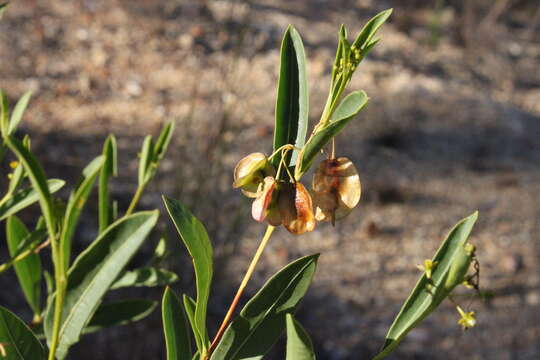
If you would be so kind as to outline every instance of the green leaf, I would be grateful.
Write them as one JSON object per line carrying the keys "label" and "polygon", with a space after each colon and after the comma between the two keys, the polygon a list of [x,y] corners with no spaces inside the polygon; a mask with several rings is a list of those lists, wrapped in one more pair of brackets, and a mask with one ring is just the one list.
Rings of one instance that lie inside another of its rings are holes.
{"label": "green leaf", "polygon": [[[39,200],[39,195],[37,191],[33,188],[28,188],[17,192],[7,201],[0,206],[0,221],[3,220],[9,216],[15,214],[21,210],[31,205]],[[55,179],[49,179],[47,183],[49,193],[54,193],[64,186],[65,182],[63,180]]]}
{"label": "green leaf", "polygon": [[338,45],[337,47],[335,59],[332,71],[332,82],[330,83],[334,84],[339,71],[338,71],[343,54],[343,43],[342,39],[346,39],[347,37],[347,31],[344,25],[342,24],[338,33]]}
{"label": "green leaf", "polygon": [[371,19],[367,23],[360,32],[357,37],[353,44],[357,49],[362,49],[369,45],[370,41],[379,29],[386,21],[392,13],[393,9],[388,9],[379,13]]}
{"label": "green leaf", "polygon": [[195,339],[197,348],[198,349],[197,354],[202,350],[202,345],[205,341],[201,340],[195,322],[195,313],[196,305],[195,300],[185,294],[183,296],[183,300],[185,312],[187,317]]}
{"label": "green leaf", "polygon": [[111,290],[126,287],[151,287],[169,285],[179,280],[178,277],[175,273],[162,269],[151,267],[143,267],[132,271],[128,271],[122,274],[120,278],[111,286]]}
{"label": "green leaf", "polygon": [[[126,325],[143,319],[150,315],[158,305],[158,302],[144,299],[128,299],[105,304],[100,304],[86,327],[83,329],[82,334],[88,334],[99,331],[104,328]],[[45,338],[42,325],[33,329],[36,336],[40,339]]]}
{"label": "green leaf", "polygon": [[[18,163],[12,174],[12,176],[9,183],[8,192],[9,196],[11,196],[17,189],[21,184],[24,179],[25,175],[24,168],[22,164]],[[23,145],[30,149],[30,140],[27,134],[23,140]]]}
{"label": "green leaf", "polygon": [[147,180],[147,174],[152,164],[152,160],[154,152],[154,147],[152,138],[151,134],[145,137],[140,155],[139,167],[138,172],[138,182],[140,187],[145,184]]}
{"label": "green leaf", "polygon": [[84,334],[86,334],[97,331],[104,328],[124,325],[138,321],[150,315],[157,306],[157,302],[144,299],[129,299],[106,304],[101,304],[93,315],[90,321],[83,331]]}
{"label": "green leaf", "polygon": [[335,111],[328,125],[318,131],[305,146],[301,156],[301,161],[300,166],[296,168],[296,177],[298,178],[306,172],[310,167],[315,158],[328,142],[342,130],[348,122],[364,108],[368,101],[368,97],[364,91],[354,91],[344,98]]}
{"label": "green leaf", "polygon": [[32,94],[32,92],[28,91],[20,98],[15,107],[12,113],[10,121],[8,130],[8,134],[12,134],[17,128],[19,124],[26,109]]}
{"label": "green leaf", "polygon": [[282,333],[286,326],[285,317],[287,313],[295,313],[312,280],[315,271],[318,258],[318,254],[298,259],[285,267],[273,276],[245,306],[238,317],[230,324],[216,348],[210,359],[214,360],[261,359],[277,340]]}
{"label": "green leaf", "polygon": [[117,176],[117,147],[115,135],[109,135],[105,141],[103,149],[103,156],[105,156],[105,161],[102,168],[101,167],[99,182],[99,199],[98,203],[99,209],[99,233],[102,233],[115,219],[112,215],[110,209],[112,205],[109,195],[109,180],[111,176]]}
{"label": "green leaf", "polygon": [[99,156],[91,161],[83,171],[82,176],[77,186],[70,196],[68,202],[63,221],[62,229],[60,237],[60,248],[62,252],[61,256],[63,260],[65,270],[67,271],[70,262],[71,254],[71,247],[72,239],[78,220],[98,175],[104,163],[104,156]]}
{"label": "green leaf", "polygon": [[[207,306],[213,272],[212,247],[206,231],[202,223],[196,218],[191,213],[185,206],[176,200],[164,196],[163,199],[165,206],[193,261],[195,270],[197,295],[196,306],[194,317],[196,329],[200,339],[207,339],[206,318]],[[205,341],[201,344],[202,348],[201,354],[204,356],[207,349],[207,342]]]}
{"label": "green leaf", "polygon": [[[27,301],[34,313],[39,315],[41,311],[41,261],[38,254],[31,254],[25,258],[16,262],[14,268],[25,297]],[[12,258],[16,257],[26,239],[31,238],[31,235],[25,225],[16,216],[10,216],[6,223],[6,236],[9,252]]]}
{"label": "green leaf", "polygon": [[[5,138],[8,136],[9,122],[9,106],[7,98],[5,94],[1,89],[0,92],[0,131],[5,142]],[[0,15],[3,10],[4,9],[0,8]]]}
{"label": "green leaf", "polygon": [[174,121],[169,121],[164,127],[157,140],[153,150],[153,154],[152,161],[155,165],[153,173],[157,167],[157,166],[164,156],[166,152],[172,138],[172,135],[174,131]]}
{"label": "green leaf", "polygon": [[436,265],[432,271],[431,280],[427,278],[425,273],[422,275],[411,294],[404,304],[389,330],[386,336],[386,340],[382,350],[373,360],[378,360],[383,358],[393,351],[408,332],[433,311],[450,293],[456,286],[463,282],[473,255],[465,249],[467,240],[478,217],[478,213],[476,212],[457,223],[449,233],[432,260]]}
{"label": "green leaf", "polygon": [[[141,212],[122,218],[114,223],[104,232],[86,249],[82,252],[74,262],[68,273],[67,290],[63,308],[57,353],[58,359],[64,359],[70,346],[78,341],[82,331],[96,310],[106,292],[147,237],[157,222],[158,214],[157,210],[149,212]],[[54,312],[54,300],[49,305],[45,322],[45,332],[50,342]]]}
{"label": "green leaf", "polygon": [[166,234],[162,234],[154,250],[154,252],[150,261],[149,262],[152,266],[156,266],[160,264],[169,254],[169,250],[167,248],[167,243],[168,243]]}
{"label": "green leaf", "polygon": [[286,360],[315,360],[316,358],[313,348],[312,342],[309,336],[305,330],[301,325],[291,314],[287,314],[286,317],[287,339],[286,352]]}
{"label": "green leaf", "polygon": [[56,229],[56,220],[54,214],[51,195],[44,170],[30,150],[19,141],[11,136],[7,136],[5,140],[8,146],[16,155],[18,159],[23,165],[27,174],[31,181],[33,190],[37,192],[41,209],[46,222],[48,231],[51,236],[54,236]]}
{"label": "green leaf", "polygon": [[[275,127],[273,147],[274,151],[286,144],[293,144],[300,149],[304,144],[307,130],[309,105],[308,87],[306,71],[306,62],[303,44],[300,35],[294,27],[289,26],[284,35],[281,47],[279,79],[275,115]],[[287,165],[292,166],[296,164],[298,153],[296,150],[287,159]],[[272,158],[273,165],[278,166],[281,158],[281,153]]]}
{"label": "green leaf", "polygon": [[[35,231],[31,232],[25,237],[21,241],[17,246],[14,252],[10,255],[12,259],[16,257],[21,255],[25,252],[34,250],[39,244],[42,241],[47,237],[47,233],[45,229],[36,229]],[[8,220],[9,222],[9,217]]]}
{"label": "green leaf", "polygon": [[5,350],[6,354],[2,359],[7,360],[41,360],[45,359],[45,353],[44,348],[29,328],[24,323],[21,319],[4,307],[0,306],[0,342]]}
{"label": "green leaf", "polygon": [[190,339],[187,320],[180,300],[174,292],[174,291],[167,287],[164,293],[162,303],[162,312],[163,326],[166,343],[167,356],[167,360],[190,360],[192,356]]}

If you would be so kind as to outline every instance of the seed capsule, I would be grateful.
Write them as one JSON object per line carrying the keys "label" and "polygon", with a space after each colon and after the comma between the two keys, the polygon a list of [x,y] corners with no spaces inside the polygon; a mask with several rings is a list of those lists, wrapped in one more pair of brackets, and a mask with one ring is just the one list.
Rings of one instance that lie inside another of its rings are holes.
{"label": "seed capsule", "polygon": [[241,188],[242,192],[248,197],[253,198],[257,198],[259,186],[263,181],[266,176],[275,176],[275,170],[268,160],[265,154],[261,153],[252,153],[239,161],[234,171],[234,177],[233,188]]}
{"label": "seed capsule", "polygon": [[336,220],[346,217],[358,203],[361,196],[361,185],[358,173],[353,163],[346,157],[322,161],[314,175],[312,186],[314,194],[314,201],[316,209],[316,214],[315,216],[318,221],[326,221],[331,220],[333,225]]}
{"label": "seed capsule", "polygon": [[279,213],[281,217],[281,222],[288,231],[296,235],[311,231],[315,228],[316,221],[313,212],[313,208],[311,196],[305,187],[300,183],[298,182],[293,184],[291,183],[284,184],[279,191],[278,201]]}
{"label": "seed capsule", "polygon": [[262,222],[266,219],[269,206],[272,202],[273,198],[275,198],[274,194],[276,187],[276,180],[272,177],[269,176],[264,178],[264,180],[259,186],[257,197],[254,201],[252,205],[252,217],[257,221]]}

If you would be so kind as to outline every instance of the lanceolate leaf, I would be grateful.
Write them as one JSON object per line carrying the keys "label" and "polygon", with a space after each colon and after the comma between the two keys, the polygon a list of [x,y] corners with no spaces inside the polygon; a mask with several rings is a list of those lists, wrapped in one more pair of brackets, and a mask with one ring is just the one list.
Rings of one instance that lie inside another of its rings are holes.
{"label": "lanceolate leaf", "polygon": [[90,321],[83,331],[85,334],[97,331],[103,328],[123,325],[138,321],[150,315],[157,306],[157,302],[143,299],[131,299],[105,304],[101,304],[93,315]]}
{"label": "lanceolate leaf", "polygon": [[150,287],[168,285],[178,281],[178,277],[175,273],[162,269],[151,267],[145,267],[126,272],[111,286],[111,290],[126,287]]}
{"label": "lanceolate leaf", "polygon": [[311,340],[308,334],[298,321],[297,322],[291,314],[287,314],[286,318],[287,334],[286,356],[286,360],[315,360],[316,358]]}
{"label": "lanceolate leaf", "polygon": [[368,97],[364,91],[354,91],[342,100],[342,101],[335,111],[328,125],[317,132],[305,146],[304,150],[301,155],[301,161],[300,166],[296,168],[296,174],[297,178],[302,175],[308,170],[315,158],[328,142],[341,131],[350,120],[361,111],[368,101]]}
{"label": "lanceolate leaf", "polygon": [[301,258],[291,263],[275,274],[245,306],[240,313],[239,317],[235,319],[227,329],[211,357],[212,360],[261,359],[277,340],[283,332],[286,326],[286,314],[295,313],[300,302],[307,290],[312,280],[316,267],[318,254]]}
{"label": "lanceolate leaf", "polygon": [[25,111],[29,101],[32,94],[31,91],[28,91],[20,98],[13,110],[10,121],[9,125],[8,134],[12,134],[17,128],[20,122]]}
{"label": "lanceolate leaf", "polygon": [[346,39],[347,37],[347,31],[344,25],[342,24],[339,31],[338,36],[338,44],[336,52],[336,55],[332,71],[332,80],[331,84],[334,84],[337,76],[339,72],[340,63],[342,58],[343,53],[342,50],[343,46],[343,42],[342,39]]}
{"label": "lanceolate leaf", "polygon": [[[289,26],[284,35],[281,48],[280,70],[275,115],[274,151],[284,145],[291,144],[300,148],[304,145],[308,122],[308,109],[309,105],[308,94],[308,87],[306,71],[306,62],[303,44],[300,35],[294,27]],[[298,155],[296,149],[287,160],[291,162],[286,164],[290,166],[295,165]],[[282,156],[278,155],[272,159],[273,164],[277,166]]]}
{"label": "lanceolate leaf", "polygon": [[407,333],[432,312],[450,293],[455,287],[463,282],[473,255],[464,249],[478,215],[476,211],[475,213],[457,223],[449,233],[432,260],[436,265],[432,271],[431,280],[424,273],[419,280],[411,294],[404,304],[389,330],[382,350],[373,360],[378,360],[382,359],[394,350]]}
{"label": "lanceolate leaf", "polygon": [[82,177],[78,185],[75,190],[70,196],[67,206],[63,222],[61,235],[60,236],[60,245],[65,269],[67,270],[70,262],[72,237],[74,233],[78,220],[94,184],[96,178],[104,162],[104,156],[100,156],[91,161],[90,163],[83,171]]}
{"label": "lanceolate leaf", "polygon": [[[9,122],[9,106],[7,98],[5,94],[1,89],[0,92],[0,131],[4,139],[8,136]],[[0,18],[1,16],[4,8],[2,7],[6,5],[5,3],[4,5],[0,6]]]}
{"label": "lanceolate leaf", "polygon": [[[21,210],[31,205],[39,200],[39,193],[33,188],[29,188],[27,189],[21,190],[15,193],[10,199],[0,206],[0,221],[3,220],[9,216],[15,214]],[[54,193],[64,186],[65,182],[63,180],[55,179],[49,179],[47,183],[49,193]]]}
{"label": "lanceolate leaf", "polygon": [[363,28],[360,32],[353,44],[357,49],[362,49],[369,45],[370,41],[379,29],[389,17],[392,13],[393,9],[388,9],[379,13],[370,20]]}
{"label": "lanceolate leaf", "polygon": [[190,338],[186,316],[185,316],[182,303],[175,293],[168,286],[164,293],[162,303],[162,312],[163,326],[166,344],[167,356],[167,360],[190,360],[192,356]]}
{"label": "lanceolate leaf", "polygon": [[[143,319],[150,315],[158,305],[158,302],[144,299],[128,299],[104,304],[100,304],[89,322],[83,330],[81,334],[89,334],[100,330],[104,328],[126,325]],[[42,325],[32,329],[39,340],[45,338]]]}
{"label": "lanceolate leaf", "polygon": [[[62,314],[61,328],[59,334],[59,344],[57,350],[57,356],[60,360],[65,357],[70,346],[78,341],[82,331],[96,310],[106,292],[144,241],[156,223],[158,216],[157,210],[149,212],[140,212],[123,218],[114,223],[85,250],[80,255],[74,262],[68,273],[68,286]],[[52,333],[52,324],[54,309],[54,300],[49,305],[45,325],[45,332],[49,341]]]}
{"label": "lanceolate leaf", "polygon": [[7,356],[1,358],[7,360],[41,360],[45,359],[45,353],[42,345],[29,328],[14,314],[7,309],[0,306],[0,344],[2,344]]}
{"label": "lanceolate leaf", "polygon": [[18,140],[11,136],[7,136],[5,140],[8,146],[16,155],[21,163],[23,164],[32,184],[33,189],[37,192],[42,212],[46,222],[49,233],[54,234],[56,227],[56,218],[55,220],[52,204],[51,193],[46,179],[45,172],[35,157],[26,146],[25,146]]}
{"label": "lanceolate leaf", "polygon": [[112,205],[109,195],[109,180],[111,176],[117,176],[117,147],[114,135],[109,135],[104,143],[103,154],[105,161],[102,168],[101,167],[99,182],[99,232],[102,233],[114,220],[111,209]]}
{"label": "lanceolate leaf", "polygon": [[152,164],[153,164],[148,173],[146,181],[148,181],[152,178],[155,173],[160,162],[163,158],[171,141],[174,130],[174,122],[170,121],[165,125],[160,134],[153,149]]}
{"label": "lanceolate leaf", "polygon": [[11,194],[16,191],[16,190],[22,182],[24,178],[24,167],[20,164],[18,164],[14,170],[11,177],[9,184],[8,191],[9,194]]}
{"label": "lanceolate leaf", "polygon": [[145,137],[140,155],[139,167],[138,172],[138,180],[139,186],[143,185],[147,180],[147,174],[149,170],[152,165],[152,161],[154,149],[153,141],[151,134]]}
{"label": "lanceolate leaf", "polygon": [[[164,202],[168,212],[176,228],[193,260],[195,270],[197,294],[195,314],[194,315],[195,326],[200,339],[207,339],[206,319],[207,305],[209,294],[213,271],[212,248],[208,235],[202,223],[196,218],[191,213],[183,204],[171,198],[163,197]],[[207,347],[207,342],[205,341],[201,344],[202,348],[201,354],[205,355]]]}
{"label": "lanceolate leaf", "polygon": [[[16,262],[14,268],[25,297],[30,306],[35,314],[41,314],[41,261],[38,254],[31,254],[25,258]],[[15,257],[20,250],[21,245],[24,245],[25,240],[31,235],[25,225],[15,216],[10,216],[6,223],[6,235],[10,256]]]}

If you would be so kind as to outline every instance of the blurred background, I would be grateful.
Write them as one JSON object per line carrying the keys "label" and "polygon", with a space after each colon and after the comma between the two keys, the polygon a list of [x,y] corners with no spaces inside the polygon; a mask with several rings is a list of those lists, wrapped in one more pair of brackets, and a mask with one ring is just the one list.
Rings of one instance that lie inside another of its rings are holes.
{"label": "blurred background", "polygon": [[[281,35],[288,24],[294,24],[303,36],[308,62],[312,126],[318,119],[326,98],[339,25],[346,24],[352,37],[371,16],[391,6],[395,12],[380,33],[382,40],[356,73],[349,89],[365,89],[371,103],[337,140],[337,155],[351,157],[359,170],[363,186],[361,206],[334,228],[320,223],[314,232],[297,238],[279,228],[247,290],[252,295],[270,275],[289,262],[303,255],[321,252],[318,273],[298,315],[312,337],[320,360],[365,359],[375,354],[383,342],[385,333],[420,274],[415,266],[431,256],[452,224],[478,209],[481,217],[472,237],[481,265],[481,287],[490,295],[486,301],[459,297],[463,305],[477,312],[478,326],[464,333],[457,324],[458,314],[448,301],[408,336],[391,359],[540,359],[540,203],[540,3],[536,0],[393,0],[235,0],[207,1],[165,0],[13,0],[0,23],[0,85],[12,103],[27,90],[35,92],[21,129],[31,135],[34,149],[50,175],[74,182],[87,162],[101,152],[102,142],[110,132],[118,138],[120,175],[113,181],[113,195],[125,210],[136,187],[137,157],[144,134],[157,134],[164,121],[175,118],[177,126],[172,145],[158,176],[142,199],[141,208],[161,208],[160,193],[181,199],[206,225],[215,248],[216,272],[209,312],[211,335],[215,332],[265,228],[250,219],[250,201],[231,188],[233,167],[242,156],[255,151],[270,153]],[[159,310],[140,323],[86,336],[70,353],[70,359],[164,359],[164,348]],[[168,266],[180,275],[175,291],[194,294],[191,263],[163,211],[159,227],[170,235]],[[13,309],[27,321],[31,318],[12,270],[0,277],[0,304]],[[79,228],[76,250],[84,248],[94,237],[96,206],[90,204]],[[115,291],[109,298],[132,296],[160,299],[162,289]],[[158,232],[133,262],[143,263],[155,247]],[[268,359],[284,359],[284,348],[281,342]],[[9,168],[5,162],[0,170],[3,185]],[[32,210],[24,218],[31,222]]]}

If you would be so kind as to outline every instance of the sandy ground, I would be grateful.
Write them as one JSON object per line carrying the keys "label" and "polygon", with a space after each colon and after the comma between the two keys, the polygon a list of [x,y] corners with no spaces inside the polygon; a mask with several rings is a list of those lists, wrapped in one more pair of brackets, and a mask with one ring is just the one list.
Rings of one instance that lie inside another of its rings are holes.
{"label": "sandy ground", "polygon": [[[469,307],[477,312],[479,326],[465,333],[456,325],[457,313],[449,301],[409,335],[392,359],[540,359],[540,273],[539,258],[540,124],[540,31],[533,24],[540,13],[533,4],[520,6],[493,19],[493,9],[474,8],[470,19],[445,6],[434,12],[432,6],[421,9],[395,1],[142,1],[43,1],[15,0],[0,24],[0,85],[13,101],[29,88],[35,94],[24,120],[24,130],[32,134],[33,146],[50,175],[74,181],[85,163],[101,151],[101,143],[110,131],[118,135],[121,176],[115,179],[113,195],[125,209],[136,184],[137,153],[144,134],[156,134],[166,119],[175,119],[177,127],[170,154],[164,162],[159,177],[143,198],[142,208],[161,207],[159,193],[165,193],[185,201],[206,224],[216,249],[217,271],[210,310],[211,329],[216,328],[264,229],[249,219],[249,201],[230,188],[234,164],[248,152],[270,151],[281,33],[290,22],[295,25],[303,36],[309,63],[311,123],[318,119],[327,91],[337,29],[344,22],[354,34],[368,18],[386,7],[396,7],[394,15],[382,32],[383,39],[359,70],[349,88],[367,90],[371,103],[337,140],[339,155],[351,157],[359,169],[363,185],[363,202],[349,217],[334,228],[323,224],[307,236],[293,237],[280,228],[248,290],[251,294],[276,270],[297,257],[321,251],[317,276],[298,316],[312,336],[320,359],[365,359],[376,352],[388,327],[419,275],[415,266],[433,253],[451,225],[478,208],[481,217],[472,236],[481,265],[481,287],[493,295],[488,302],[472,301]],[[86,337],[71,353],[71,359],[155,359],[164,358],[159,313],[138,324]],[[177,291],[191,291],[193,285],[188,260],[178,242],[172,242],[174,254],[168,262],[181,276]],[[20,296],[1,290],[0,302],[25,314]],[[82,221],[78,249],[94,238],[94,220]],[[129,292],[124,295],[159,298],[161,289]],[[1,289],[13,287],[14,275],[0,278]],[[283,359],[281,346],[269,357]],[[172,231],[165,216],[160,227]],[[457,297],[467,306],[469,297]]]}

